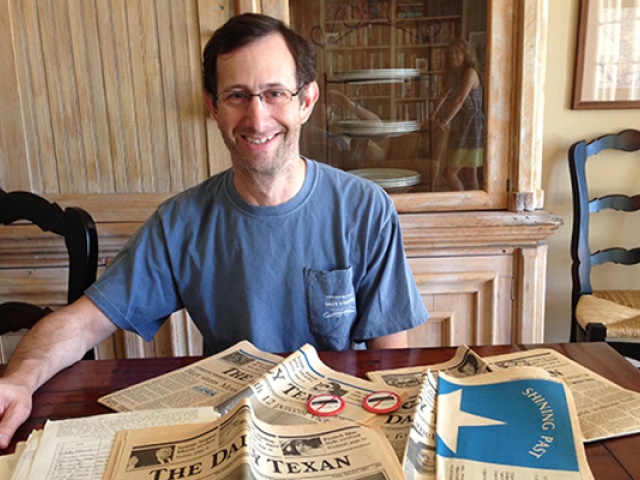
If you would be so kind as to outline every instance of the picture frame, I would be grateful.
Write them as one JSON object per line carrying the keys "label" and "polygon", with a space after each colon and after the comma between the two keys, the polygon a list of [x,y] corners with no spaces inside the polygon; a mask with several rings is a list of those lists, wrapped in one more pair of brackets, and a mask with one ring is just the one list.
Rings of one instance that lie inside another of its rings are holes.
{"label": "picture frame", "polygon": [[605,0],[580,0],[579,11],[578,30],[572,104],[572,109],[615,109],[640,108],[640,29],[640,0],[622,0],[618,2],[612,2]]}

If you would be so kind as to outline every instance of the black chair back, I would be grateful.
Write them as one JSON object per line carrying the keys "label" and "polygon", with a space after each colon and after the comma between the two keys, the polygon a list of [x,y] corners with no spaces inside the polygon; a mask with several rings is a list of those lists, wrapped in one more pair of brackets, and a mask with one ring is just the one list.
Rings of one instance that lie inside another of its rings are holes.
{"label": "black chair back", "polygon": [[[98,240],[96,226],[92,218],[85,210],[75,207],[68,207],[63,210],[60,206],[30,192],[21,191],[7,192],[0,190],[0,225],[8,225],[21,220],[25,220],[37,226],[44,231],[51,232],[64,237],[69,259],[67,302],[71,303],[81,297],[86,289],[96,280],[98,252]],[[8,302],[0,305],[0,334],[32,327],[38,320],[51,311],[48,307],[40,307],[21,302]]]}

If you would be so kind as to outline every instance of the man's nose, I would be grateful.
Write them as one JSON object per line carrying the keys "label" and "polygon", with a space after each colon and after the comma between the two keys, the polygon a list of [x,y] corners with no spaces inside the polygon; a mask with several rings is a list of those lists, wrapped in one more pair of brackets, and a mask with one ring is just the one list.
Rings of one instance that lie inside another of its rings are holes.
{"label": "man's nose", "polygon": [[252,124],[257,131],[261,130],[259,128],[270,114],[270,109],[268,105],[258,96],[250,97],[249,102],[246,108],[246,116],[251,120]]}

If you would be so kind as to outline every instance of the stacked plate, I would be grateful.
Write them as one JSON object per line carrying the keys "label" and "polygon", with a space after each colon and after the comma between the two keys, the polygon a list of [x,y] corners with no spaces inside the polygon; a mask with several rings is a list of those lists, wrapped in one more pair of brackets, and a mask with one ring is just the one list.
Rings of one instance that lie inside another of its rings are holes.
{"label": "stacked plate", "polygon": [[419,184],[421,179],[421,174],[416,171],[407,169],[387,168],[369,168],[365,169],[361,169],[349,170],[350,173],[374,182],[386,189],[399,189],[413,186]]}
{"label": "stacked plate", "polygon": [[334,75],[340,80],[355,83],[396,83],[408,78],[420,77],[420,69],[392,68],[394,69],[380,69],[358,70],[343,72],[339,72]]}
{"label": "stacked plate", "polygon": [[419,130],[419,126],[417,121],[388,121],[366,120],[345,120],[339,122],[338,125],[344,135],[353,136],[386,136],[401,135]]}

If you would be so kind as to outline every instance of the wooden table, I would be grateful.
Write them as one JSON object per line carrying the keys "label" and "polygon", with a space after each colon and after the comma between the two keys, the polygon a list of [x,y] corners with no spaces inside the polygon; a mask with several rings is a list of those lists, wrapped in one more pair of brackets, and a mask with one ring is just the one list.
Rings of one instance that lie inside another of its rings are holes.
{"label": "wooden table", "polygon": [[[199,357],[180,357],[172,358],[83,361],[57,374],[35,394],[32,416],[18,431],[11,446],[5,453],[12,452],[16,441],[25,439],[34,428],[42,428],[46,419],[61,419],[107,413],[111,411],[96,402],[97,398],[109,393],[171,371],[200,359]],[[485,346],[472,348],[482,356],[496,355],[545,346],[553,348],[623,387],[640,392],[640,372],[607,345],[603,343],[575,343],[571,344]],[[438,348],[333,352],[321,352],[320,357],[327,365],[336,370],[362,377],[367,371],[439,363],[448,360],[454,355],[455,348]],[[605,480],[640,479],[640,434],[586,444],[586,452],[595,478]],[[0,372],[4,371],[4,366],[0,366]]]}

